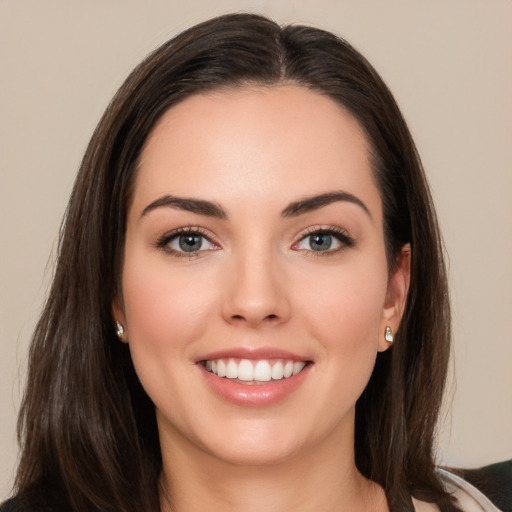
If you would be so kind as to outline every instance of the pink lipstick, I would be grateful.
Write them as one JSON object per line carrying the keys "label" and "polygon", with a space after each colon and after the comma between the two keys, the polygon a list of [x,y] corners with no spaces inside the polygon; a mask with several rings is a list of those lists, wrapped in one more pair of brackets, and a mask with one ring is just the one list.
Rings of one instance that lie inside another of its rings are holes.
{"label": "pink lipstick", "polygon": [[284,399],[295,391],[305,380],[313,363],[305,357],[279,349],[269,348],[249,349],[237,348],[211,353],[197,361],[197,365],[208,385],[213,392],[223,399],[240,406],[261,407],[272,405]]}

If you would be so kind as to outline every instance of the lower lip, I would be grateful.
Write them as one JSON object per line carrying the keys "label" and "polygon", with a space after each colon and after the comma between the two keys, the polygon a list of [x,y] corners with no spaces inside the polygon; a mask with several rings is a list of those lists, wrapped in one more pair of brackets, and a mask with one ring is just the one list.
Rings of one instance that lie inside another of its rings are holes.
{"label": "lower lip", "polygon": [[223,377],[219,377],[205,369],[202,365],[197,364],[211,390],[223,399],[236,405],[250,407],[263,407],[275,404],[283,400],[290,395],[303,383],[309,372],[311,365],[309,364],[299,373],[291,377],[278,380],[273,380],[265,384],[243,384]]}

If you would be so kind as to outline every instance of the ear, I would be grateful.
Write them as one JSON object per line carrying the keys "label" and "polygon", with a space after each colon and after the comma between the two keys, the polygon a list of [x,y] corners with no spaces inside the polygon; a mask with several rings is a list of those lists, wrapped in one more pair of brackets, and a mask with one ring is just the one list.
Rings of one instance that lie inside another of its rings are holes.
{"label": "ear", "polygon": [[117,332],[116,326],[116,322],[120,323],[122,327],[124,332],[120,336],[118,333],[119,340],[127,344],[128,340],[128,335],[126,319],[123,306],[121,301],[117,296],[112,303],[112,313],[114,325],[114,330],[115,328]]}
{"label": "ear", "polygon": [[391,345],[386,341],[385,336],[386,327],[390,327],[395,334],[399,327],[405,307],[410,281],[411,245],[406,243],[402,248],[400,253],[397,258],[396,262],[389,280],[379,333],[378,350],[381,352],[387,350]]}

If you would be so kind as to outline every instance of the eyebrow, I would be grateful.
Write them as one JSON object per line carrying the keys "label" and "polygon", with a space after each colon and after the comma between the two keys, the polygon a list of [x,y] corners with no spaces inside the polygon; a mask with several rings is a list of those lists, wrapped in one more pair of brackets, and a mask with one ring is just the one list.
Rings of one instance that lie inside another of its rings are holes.
{"label": "eyebrow", "polygon": [[[144,208],[141,214],[141,218],[149,214],[150,212],[162,207],[168,207],[191,212],[197,214],[220,219],[227,219],[228,215],[222,207],[214,202],[206,200],[191,198],[185,198],[169,195],[165,195],[154,201]],[[280,213],[283,218],[298,216],[321,208],[335,202],[348,202],[357,205],[363,209],[371,219],[371,214],[367,206],[359,198],[352,194],[344,191],[333,191],[318,195],[307,197],[291,203]]]}
{"label": "eyebrow", "polygon": [[348,202],[357,205],[363,209],[370,218],[372,218],[370,211],[363,201],[353,194],[343,191],[333,191],[305,198],[289,204],[282,212],[282,217],[293,217],[312,211],[319,209],[335,202]]}
{"label": "eyebrow", "polygon": [[185,198],[169,195],[165,195],[146,206],[142,212],[141,218],[145,216],[155,209],[163,207],[168,207],[187,211],[198,214],[221,219],[226,219],[228,214],[217,204],[210,201],[191,198]]}

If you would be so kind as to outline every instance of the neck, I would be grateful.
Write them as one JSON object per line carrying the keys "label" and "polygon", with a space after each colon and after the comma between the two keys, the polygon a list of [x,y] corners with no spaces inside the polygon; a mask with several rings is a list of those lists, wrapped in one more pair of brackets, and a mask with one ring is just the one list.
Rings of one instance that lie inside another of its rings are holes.
{"label": "neck", "polygon": [[195,446],[173,446],[168,458],[163,450],[163,469],[161,477],[161,491],[162,512],[202,512],[206,510],[229,512],[242,510],[246,512],[281,512],[288,509],[297,512],[350,510],[354,512],[382,512],[388,510],[383,490],[376,484],[364,478],[355,467],[352,443],[348,446],[338,445],[333,450],[332,446],[322,449],[317,446],[308,450],[301,451],[301,455],[271,464],[259,465],[240,465],[221,460]]}

